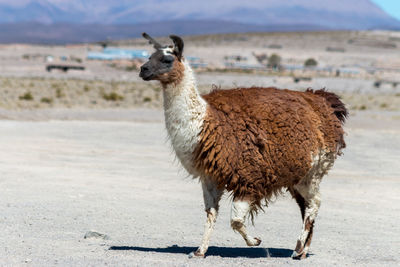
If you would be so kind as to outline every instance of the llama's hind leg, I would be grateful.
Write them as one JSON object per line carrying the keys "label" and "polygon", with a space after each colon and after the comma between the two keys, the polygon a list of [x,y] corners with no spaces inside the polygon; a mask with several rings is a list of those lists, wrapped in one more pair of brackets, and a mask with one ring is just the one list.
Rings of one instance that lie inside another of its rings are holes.
{"label": "llama's hind leg", "polygon": [[261,239],[259,238],[255,238],[247,234],[247,232],[245,224],[245,219],[247,216],[249,212],[251,207],[251,203],[250,202],[246,200],[242,200],[234,199],[232,204],[231,213],[231,226],[233,229],[241,234],[245,241],[248,246],[256,246],[260,245],[261,241]]}
{"label": "llama's hind leg", "polygon": [[196,256],[200,257],[204,257],[205,254],[208,249],[210,239],[216,220],[218,212],[219,206],[219,202],[223,194],[223,190],[219,190],[214,183],[206,180],[202,180],[203,197],[204,199],[205,209],[207,216],[207,220],[206,220],[204,232],[201,245],[199,247],[195,252],[191,252],[189,255],[190,258]]}
{"label": "llama's hind leg", "polygon": [[296,200],[300,208],[303,220],[303,225],[302,232],[299,237],[297,241],[296,247],[292,255],[292,258],[297,259],[305,259],[311,243],[313,233],[314,221],[317,215],[320,205],[319,182],[319,178],[318,181],[314,181],[309,184],[305,185],[305,184],[296,185],[294,190],[291,192],[293,196]]}

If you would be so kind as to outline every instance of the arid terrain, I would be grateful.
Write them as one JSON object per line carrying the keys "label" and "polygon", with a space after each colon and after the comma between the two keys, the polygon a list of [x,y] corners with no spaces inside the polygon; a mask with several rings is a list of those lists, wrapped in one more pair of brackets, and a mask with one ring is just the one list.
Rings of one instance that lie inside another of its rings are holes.
{"label": "arid terrain", "polygon": [[[213,85],[222,88],[260,86],[272,86],[299,90],[303,90],[310,87],[315,89],[324,88],[340,94],[351,110],[377,110],[394,111],[400,109],[400,35],[396,32],[322,32],[315,33],[232,34],[185,37],[185,54],[206,66],[196,69],[198,82],[202,92],[209,92]],[[0,109],[11,110],[70,108],[76,109],[133,108],[139,107],[162,108],[161,90],[157,83],[145,83],[140,80],[137,69],[140,63],[89,60],[85,59],[89,52],[103,50],[99,45],[53,46],[7,45],[0,46]],[[142,38],[126,41],[110,42],[110,46],[132,49],[145,49],[151,53],[153,49]],[[280,57],[284,71],[274,71],[264,67],[265,62],[260,63],[254,55],[264,55],[268,58],[274,54]],[[57,70],[47,72],[45,67],[49,64],[80,65],[85,67],[84,71],[72,70],[65,72]],[[318,65],[313,68],[303,68],[304,62],[310,58],[315,59]],[[172,42],[167,39],[161,38],[162,43]],[[229,60],[240,55],[239,61]],[[295,78],[299,78],[300,82],[294,83]]]}
{"label": "arid terrain", "polygon": [[[400,215],[399,198],[399,174],[400,124],[393,113],[352,113],[346,128],[348,148],[321,185],[322,205],[316,225],[310,257],[301,263],[289,259],[302,225],[296,202],[287,195],[281,197],[261,214],[249,231],[261,237],[263,241],[260,248],[247,248],[239,234],[233,232],[229,225],[230,200],[227,194],[221,203],[221,211],[212,240],[208,256],[204,259],[188,259],[187,255],[199,244],[205,220],[200,183],[188,177],[174,160],[166,136],[161,113],[143,109],[115,115],[113,120],[73,120],[30,121],[4,120],[0,122],[0,159],[2,196],[0,205],[2,232],[0,256],[1,265],[18,266],[25,264],[36,266],[60,265],[65,266],[109,265],[118,266],[202,266],[206,265],[229,266],[269,265],[346,266],[398,266],[400,242],[398,219]],[[86,233],[91,230],[108,235],[109,239],[96,238],[84,239]],[[128,121],[142,116],[147,119]],[[114,121],[118,117],[124,121]]]}
{"label": "arid terrain", "polygon": [[[102,49],[95,45],[58,46],[0,45],[0,187],[2,191],[0,205],[0,224],[2,231],[0,242],[0,265],[65,266],[205,266],[296,265],[319,266],[398,266],[400,245],[400,194],[400,86],[395,83],[400,80],[400,40],[397,32],[333,33],[220,35],[185,38],[187,55],[200,58],[207,66],[196,70],[200,91],[207,92],[216,87],[272,86],[301,90],[308,88],[325,88],[340,95],[351,112],[345,127],[347,147],[321,185],[322,204],[316,224],[310,256],[303,262],[293,261],[290,257],[301,228],[300,212],[295,202],[286,194],[279,198],[258,217],[248,231],[262,238],[261,247],[248,249],[240,236],[229,227],[230,197],[225,195],[221,204],[221,211],[206,259],[188,259],[187,255],[200,243],[205,217],[200,184],[188,176],[174,159],[164,126],[162,107],[162,91],[156,82],[144,83],[138,77],[137,67],[121,62],[86,61],[86,52]],[[308,58],[316,59],[319,66],[342,71],[339,76],[326,70],[277,71],[246,67],[259,64],[252,53],[279,54],[286,66],[302,64]],[[46,58],[50,54],[57,62],[85,65],[85,71],[46,71]],[[226,68],[224,57],[238,55],[246,56],[245,68]],[[152,50],[141,40],[129,40],[112,44],[128,48]],[[84,238],[91,230],[106,235]],[[343,48],[342,52],[327,51],[327,47]],[[296,77],[312,78],[295,82]],[[67,61],[58,61],[59,57],[68,57]],[[378,88],[376,81],[385,81]]]}

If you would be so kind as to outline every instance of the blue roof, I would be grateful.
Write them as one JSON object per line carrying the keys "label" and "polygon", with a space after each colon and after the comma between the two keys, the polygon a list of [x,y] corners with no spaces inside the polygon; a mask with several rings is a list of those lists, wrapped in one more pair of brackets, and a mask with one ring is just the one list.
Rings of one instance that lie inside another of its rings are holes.
{"label": "blue roof", "polygon": [[147,59],[149,57],[149,53],[145,50],[133,50],[127,49],[113,48],[109,47],[111,48],[106,48],[101,52],[88,52],[87,59],[109,60],[124,59],[130,59],[143,58]]}

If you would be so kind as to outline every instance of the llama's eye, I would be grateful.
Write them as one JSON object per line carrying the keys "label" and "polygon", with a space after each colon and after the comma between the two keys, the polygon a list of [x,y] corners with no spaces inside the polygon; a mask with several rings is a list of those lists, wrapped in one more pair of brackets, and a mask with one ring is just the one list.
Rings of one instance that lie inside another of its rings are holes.
{"label": "llama's eye", "polygon": [[164,63],[172,63],[174,60],[175,59],[171,56],[164,56],[161,61]]}

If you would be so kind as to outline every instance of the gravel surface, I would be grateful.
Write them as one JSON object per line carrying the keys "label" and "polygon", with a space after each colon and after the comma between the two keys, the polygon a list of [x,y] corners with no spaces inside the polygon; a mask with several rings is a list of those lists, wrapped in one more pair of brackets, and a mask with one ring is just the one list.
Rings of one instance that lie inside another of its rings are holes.
{"label": "gravel surface", "polygon": [[[188,177],[175,161],[167,140],[161,112],[141,110],[122,113],[126,121],[100,120],[107,111],[88,119],[81,115],[69,115],[74,121],[36,121],[0,120],[0,187],[2,192],[0,203],[0,226],[2,230],[0,241],[0,265],[65,266],[206,266],[295,265],[318,266],[399,266],[400,236],[400,165],[400,126],[398,114],[358,113],[351,118],[346,129],[348,146],[343,157],[338,159],[333,169],[321,184],[322,204],[316,224],[310,256],[304,261],[293,261],[290,257],[301,229],[300,213],[295,202],[287,194],[281,197],[256,219],[254,227],[249,227],[249,231],[263,240],[260,248],[247,248],[241,237],[229,228],[230,199],[226,194],[221,203],[221,211],[206,259],[188,259],[187,255],[200,244],[205,218],[200,184]],[[110,238],[84,238],[88,232],[97,232]],[[142,121],[137,121],[138,114],[144,114]]]}

